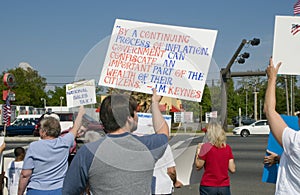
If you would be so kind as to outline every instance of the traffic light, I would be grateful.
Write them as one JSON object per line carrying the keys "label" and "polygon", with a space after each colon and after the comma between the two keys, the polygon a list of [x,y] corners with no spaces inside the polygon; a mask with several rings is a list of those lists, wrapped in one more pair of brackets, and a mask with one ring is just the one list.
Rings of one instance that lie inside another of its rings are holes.
{"label": "traffic light", "polygon": [[245,53],[241,54],[237,61],[239,64],[244,64],[245,63],[245,59],[249,58],[250,56],[251,55],[247,52],[243,52]]}
{"label": "traffic light", "polygon": [[245,63],[245,59],[240,57],[237,61],[239,64],[244,64]]}
{"label": "traffic light", "polygon": [[260,39],[256,38],[252,38],[254,39],[250,40],[250,44],[253,46],[256,46],[260,44]]}

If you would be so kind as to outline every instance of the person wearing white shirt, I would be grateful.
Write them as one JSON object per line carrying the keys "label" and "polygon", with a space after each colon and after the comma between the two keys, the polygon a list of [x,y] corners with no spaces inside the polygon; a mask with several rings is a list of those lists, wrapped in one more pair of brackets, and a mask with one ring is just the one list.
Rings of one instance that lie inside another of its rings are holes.
{"label": "person wearing white shirt", "polygon": [[152,185],[152,194],[164,194],[164,195],[173,193],[174,187],[178,188],[182,187],[182,183],[178,180],[177,179],[175,166],[176,166],[170,145],[168,145],[164,154],[160,159],[156,162],[153,174]]}
{"label": "person wearing white shirt", "polygon": [[300,132],[289,128],[282,118],[276,110],[276,82],[278,71],[281,65],[281,62],[274,66],[272,58],[270,58],[269,64],[267,68],[268,84],[265,97],[264,110],[270,126],[272,133],[277,141],[284,149],[280,159],[279,167],[277,176],[276,189],[275,195],[300,194],[300,182],[299,178],[300,172]]}
{"label": "person wearing white shirt", "polygon": [[14,149],[14,152],[15,158],[13,161],[9,162],[7,170],[5,173],[6,182],[6,186],[8,190],[8,194],[11,195],[17,195],[18,191],[18,186],[19,182],[20,174],[22,170],[24,157],[25,157],[25,149],[21,147],[18,147]]}

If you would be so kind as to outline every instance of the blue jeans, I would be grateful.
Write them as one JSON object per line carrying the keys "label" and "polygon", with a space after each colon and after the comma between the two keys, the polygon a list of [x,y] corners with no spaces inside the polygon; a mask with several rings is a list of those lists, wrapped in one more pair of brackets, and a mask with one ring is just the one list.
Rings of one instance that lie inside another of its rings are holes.
{"label": "blue jeans", "polygon": [[54,190],[38,190],[30,188],[28,188],[27,191],[26,195],[62,195],[62,188],[61,188]]}
{"label": "blue jeans", "polygon": [[230,188],[230,186],[220,187],[214,187],[204,186],[200,186],[199,189],[200,195],[231,195]]}

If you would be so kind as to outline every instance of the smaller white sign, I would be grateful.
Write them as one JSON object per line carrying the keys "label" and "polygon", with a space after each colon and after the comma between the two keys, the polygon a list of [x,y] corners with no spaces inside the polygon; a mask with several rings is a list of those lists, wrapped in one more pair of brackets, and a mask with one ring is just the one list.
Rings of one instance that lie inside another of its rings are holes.
{"label": "smaller white sign", "polygon": [[[150,113],[137,113],[138,117],[138,125],[137,130],[133,133],[138,134],[153,134],[155,133],[152,121],[152,114]],[[169,127],[169,134],[171,130],[171,115],[163,115],[163,116],[167,123]]]}
{"label": "smaller white sign", "polygon": [[192,123],[193,121],[193,112],[183,112],[184,114],[184,122],[188,123]]}
{"label": "smaller white sign", "polygon": [[76,107],[82,105],[94,104],[96,103],[95,80],[87,80],[83,81],[82,81],[66,85],[66,91],[67,103],[67,107]]}
{"label": "smaller white sign", "polygon": [[193,121],[193,112],[175,112],[174,115],[174,122],[176,123],[183,122],[188,123],[192,123]]}
{"label": "smaller white sign", "polygon": [[174,112],[174,122],[177,123],[183,122],[183,119],[184,117],[182,112]]}
{"label": "smaller white sign", "polygon": [[206,123],[208,123],[211,118],[217,118],[218,116],[217,115],[217,111],[212,111],[214,112],[206,112],[205,115],[206,119]]}

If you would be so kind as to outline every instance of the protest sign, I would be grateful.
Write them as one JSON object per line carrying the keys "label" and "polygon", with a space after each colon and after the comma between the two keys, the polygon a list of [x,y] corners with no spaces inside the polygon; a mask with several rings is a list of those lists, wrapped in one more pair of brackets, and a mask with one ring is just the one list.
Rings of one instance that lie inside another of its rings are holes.
{"label": "protest sign", "polygon": [[[137,130],[134,132],[137,134],[154,134],[155,132],[153,126],[152,118],[152,114],[150,113],[137,113],[138,117],[138,123]],[[167,123],[169,127],[169,133],[171,133],[171,115],[163,115],[163,116]]]}
{"label": "protest sign", "polygon": [[99,85],[115,88],[152,94],[152,88],[156,88],[159,95],[199,102],[201,101],[209,67],[213,53],[214,46],[217,34],[216,30],[201,29],[157,24],[116,19],[109,45],[99,81]]}
{"label": "protest sign", "polygon": [[67,107],[76,107],[76,106],[92,104],[96,103],[95,84],[95,80],[88,80],[86,81],[81,81],[66,85],[66,93]]}
{"label": "protest sign", "polygon": [[185,123],[192,123],[193,121],[193,112],[174,112],[174,122],[176,123],[180,122]]}
{"label": "protest sign", "polygon": [[300,49],[300,17],[296,16],[276,16],[275,21],[274,37],[273,48],[273,61],[275,66],[280,62],[282,62],[282,65],[279,70],[278,74],[300,75],[300,69],[299,67],[300,57],[299,53]]}

